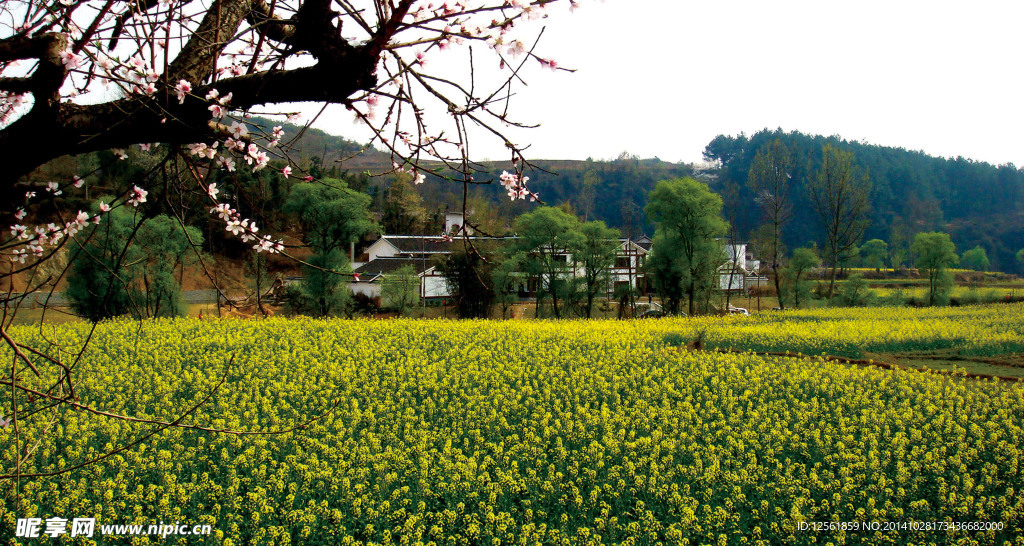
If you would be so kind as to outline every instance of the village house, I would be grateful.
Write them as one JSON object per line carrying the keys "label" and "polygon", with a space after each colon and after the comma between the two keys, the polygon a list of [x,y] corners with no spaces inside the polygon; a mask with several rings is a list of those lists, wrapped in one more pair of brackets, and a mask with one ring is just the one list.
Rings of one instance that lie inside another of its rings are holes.
{"label": "village house", "polygon": [[[420,298],[426,300],[444,299],[451,295],[444,277],[438,269],[433,257],[451,254],[464,245],[463,237],[468,237],[472,242],[495,241],[503,244],[516,237],[495,238],[463,234],[463,218],[461,213],[447,213],[445,221],[445,236],[399,235],[383,235],[356,258],[354,254],[352,266],[357,277],[349,284],[352,292],[374,299],[380,297],[380,283],[383,277],[405,266],[410,266],[420,280]],[[652,240],[646,235],[634,240],[620,238],[616,260],[609,272],[609,282],[606,295],[611,296],[619,287],[630,286],[645,296],[652,288],[643,272],[643,266],[651,248]],[[726,248],[726,258],[719,270],[719,286],[724,290],[742,291],[752,284],[759,282],[756,272],[759,264],[748,252],[746,244],[728,244]],[[517,291],[524,297],[535,296],[536,286],[526,278]],[[572,254],[565,251],[555,256],[568,264],[573,263]],[[567,270],[570,275],[582,276],[585,270],[578,265]]]}

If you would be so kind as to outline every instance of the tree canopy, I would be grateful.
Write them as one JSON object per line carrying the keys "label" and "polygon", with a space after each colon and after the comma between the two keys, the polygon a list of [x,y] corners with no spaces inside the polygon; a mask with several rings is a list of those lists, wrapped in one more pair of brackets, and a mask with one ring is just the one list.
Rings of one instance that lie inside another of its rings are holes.
{"label": "tree canopy", "polygon": [[[673,278],[679,276],[689,300],[689,314],[694,314],[697,288],[703,283],[707,285],[709,276],[716,282],[717,269],[724,260],[723,245],[718,239],[726,233],[728,226],[721,216],[723,204],[721,197],[710,190],[708,185],[691,178],[683,178],[660,181],[651,194],[646,209],[647,215],[656,226],[656,233],[652,253],[656,271],[673,272]],[[673,281],[662,281],[660,285],[665,286]]]}

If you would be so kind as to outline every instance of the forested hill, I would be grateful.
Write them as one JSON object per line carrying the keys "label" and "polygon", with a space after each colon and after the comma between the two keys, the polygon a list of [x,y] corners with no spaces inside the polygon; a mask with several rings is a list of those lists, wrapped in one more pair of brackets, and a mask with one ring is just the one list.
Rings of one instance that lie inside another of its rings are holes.
{"label": "forested hill", "polygon": [[[960,252],[980,245],[986,250],[994,269],[1013,270],[1015,252],[1024,246],[1024,172],[1011,165],[996,166],[963,158],[947,159],[929,156],[921,152],[793,132],[763,130],[751,136],[717,136],[704,150],[705,159],[722,162],[716,176],[700,176],[720,193],[728,183],[739,183],[737,226],[741,238],[749,239],[762,217],[747,184],[749,168],[758,150],[775,139],[781,140],[793,154],[792,191],[794,217],[785,231],[785,242],[790,249],[823,240],[821,225],[807,198],[806,181],[816,173],[825,142],[851,152],[872,181],[872,216],[866,239],[909,240],[916,232],[938,230],[950,233]],[[569,204],[580,217],[598,219],[633,235],[653,232],[643,212],[648,194],[659,180],[695,174],[691,165],[639,158],[625,152],[613,160],[535,160],[537,168],[528,170],[531,188],[549,205]],[[357,173],[386,171],[392,166],[389,155],[370,148],[359,154],[360,144],[310,128],[294,145],[299,161],[321,160],[325,171]],[[415,187],[427,207],[437,210],[462,205],[462,185],[428,175],[429,182]],[[496,183],[471,188],[471,194],[501,206],[500,210],[510,219],[536,205],[523,201],[510,202]],[[512,170],[510,162],[488,162],[475,178],[496,180],[502,170]],[[390,181],[388,177],[374,181],[365,191],[381,195]],[[300,127],[286,126],[286,134],[297,135]],[[359,155],[339,164],[335,160]]]}
{"label": "forested hill", "polygon": [[1024,246],[1024,172],[1011,164],[996,166],[963,158],[947,159],[929,156],[924,153],[843,140],[838,137],[811,136],[793,132],[763,130],[751,136],[717,136],[704,150],[705,159],[721,161],[722,168],[713,184],[720,191],[728,181],[739,182],[741,203],[750,203],[749,209],[741,211],[737,223],[742,234],[749,234],[761,219],[747,184],[749,170],[757,151],[777,138],[793,153],[792,191],[795,216],[784,234],[787,245],[792,248],[820,240],[820,224],[809,202],[805,188],[808,177],[813,177],[821,160],[823,144],[828,143],[853,153],[858,164],[865,169],[872,184],[872,222],[865,239],[878,238],[891,242],[893,235],[939,230],[950,233],[960,252],[978,245],[986,249],[994,269],[1011,270],[1014,262],[1014,253]]}

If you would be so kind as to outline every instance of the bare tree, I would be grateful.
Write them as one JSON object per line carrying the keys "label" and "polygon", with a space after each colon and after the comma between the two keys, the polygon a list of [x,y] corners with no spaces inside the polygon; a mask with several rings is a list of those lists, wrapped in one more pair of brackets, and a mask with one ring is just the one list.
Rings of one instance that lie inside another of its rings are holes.
{"label": "bare tree", "polygon": [[832,298],[839,262],[862,239],[870,221],[869,217],[871,184],[868,176],[855,165],[853,153],[841,150],[830,144],[824,144],[822,162],[816,176],[808,182],[808,189],[813,206],[821,218],[825,228],[824,258],[831,268],[828,298]]}
{"label": "bare tree", "polygon": [[792,207],[789,199],[791,184],[792,157],[788,149],[778,138],[761,148],[756,154],[748,174],[748,184],[761,210],[769,232],[766,250],[779,300],[780,308],[785,309],[781,290],[779,270],[781,260],[785,253],[782,241],[783,228],[792,217]]}

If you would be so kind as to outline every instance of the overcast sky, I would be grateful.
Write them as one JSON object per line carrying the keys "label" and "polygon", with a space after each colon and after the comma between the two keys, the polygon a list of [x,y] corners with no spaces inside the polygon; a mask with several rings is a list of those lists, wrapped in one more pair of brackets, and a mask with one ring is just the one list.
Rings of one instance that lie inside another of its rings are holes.
{"label": "overcast sky", "polygon": [[[582,0],[582,8],[570,16],[565,6],[554,7],[538,52],[578,71],[573,74],[533,68],[528,74],[529,88],[515,98],[520,120],[540,123],[542,127],[514,135],[519,142],[532,142],[529,157],[555,159],[612,159],[621,152],[673,161],[699,162],[705,145],[718,134],[751,134],[766,127],[842,137],[948,157],[957,155],[998,164],[1011,162],[1024,167],[1024,1],[947,2],[943,1],[651,0]],[[477,140],[473,148],[476,158],[505,159],[500,143],[487,147]],[[357,138],[354,128],[340,129],[337,120],[319,126]]]}

